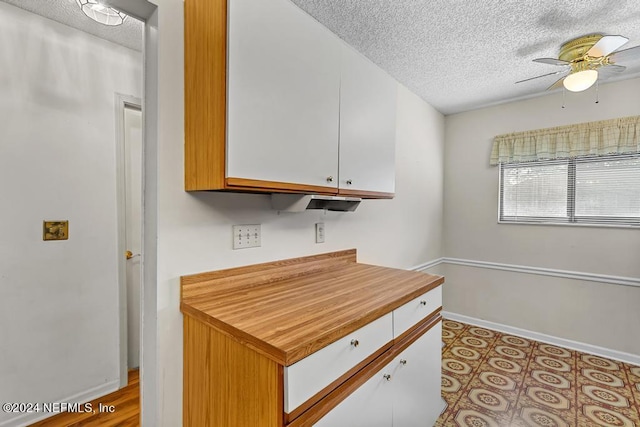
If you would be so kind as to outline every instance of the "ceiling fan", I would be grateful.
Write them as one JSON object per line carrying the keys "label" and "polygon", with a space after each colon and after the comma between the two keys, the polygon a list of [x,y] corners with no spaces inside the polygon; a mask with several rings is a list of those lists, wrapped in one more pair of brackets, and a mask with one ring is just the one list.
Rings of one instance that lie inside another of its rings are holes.
{"label": "ceiling fan", "polygon": [[520,83],[543,77],[554,75],[562,75],[559,79],[546,90],[552,90],[564,86],[567,90],[578,92],[588,89],[597,81],[606,79],[623,71],[627,68],[617,63],[640,58],[640,46],[620,51],[617,50],[629,41],[626,37],[615,35],[590,34],[569,41],[562,45],[560,51],[558,59],[552,58],[538,58],[533,61],[564,67],[559,71],[515,82]]}

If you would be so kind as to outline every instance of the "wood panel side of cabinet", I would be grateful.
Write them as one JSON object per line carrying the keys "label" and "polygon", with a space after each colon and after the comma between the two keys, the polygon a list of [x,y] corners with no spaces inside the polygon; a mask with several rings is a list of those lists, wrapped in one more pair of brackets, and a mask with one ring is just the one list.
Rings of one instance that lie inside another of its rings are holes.
{"label": "wood panel side of cabinet", "polygon": [[185,56],[185,191],[203,190],[216,190],[225,189],[226,114],[227,24],[227,0],[185,0],[184,10],[185,14],[184,42]]}
{"label": "wood panel side of cabinet", "polygon": [[284,398],[283,371],[282,366],[219,332],[207,325],[187,315],[184,319],[184,358],[183,425],[187,427],[213,426],[220,427],[283,427]]}

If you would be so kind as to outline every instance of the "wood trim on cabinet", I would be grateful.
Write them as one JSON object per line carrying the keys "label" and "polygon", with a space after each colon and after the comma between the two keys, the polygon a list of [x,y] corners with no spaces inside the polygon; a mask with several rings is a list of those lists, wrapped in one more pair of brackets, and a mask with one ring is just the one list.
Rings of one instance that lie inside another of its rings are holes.
{"label": "wood trim on cabinet", "polygon": [[354,190],[341,188],[337,191],[339,196],[354,197],[359,197],[365,199],[394,199],[395,193],[381,192],[358,190]]}
{"label": "wood trim on cabinet", "polygon": [[394,197],[394,193],[341,189],[331,187],[226,177],[226,131],[227,109],[227,0],[184,0],[184,104],[185,136],[184,185],[186,191],[216,191],[220,190],[244,192],[265,193],[281,192],[290,193],[336,195],[374,199],[389,199]]}
{"label": "wood trim on cabinet", "polygon": [[188,427],[213,426],[220,427],[283,427],[284,398],[283,369],[280,365],[222,334],[205,324],[187,315],[184,319],[184,337],[183,426]]}
{"label": "wood trim on cabinet", "polygon": [[405,337],[403,341],[394,342],[394,347],[377,358],[332,391],[323,399],[317,404],[287,424],[287,427],[306,427],[311,426],[318,421],[382,369],[387,365],[398,355],[443,319],[438,313],[436,316],[427,318],[420,322],[418,328],[414,329],[411,335]]}
{"label": "wood trim on cabinet", "polygon": [[316,404],[338,386],[344,382],[383,354],[393,346],[393,341],[390,341],[378,350],[366,358],[337,379],[310,398],[290,413],[285,413],[285,424],[289,423]]}
{"label": "wood trim on cabinet", "polygon": [[[408,329],[400,335],[394,339],[398,342],[400,342],[410,335],[412,335],[413,332],[421,327],[422,323],[417,323]],[[431,319],[438,315],[442,310],[442,307],[439,307],[427,316],[426,315],[425,319]]]}
{"label": "wood trim on cabinet", "polygon": [[317,186],[311,185],[280,182],[229,177],[226,180],[226,189],[250,189],[253,191],[263,191],[267,192],[300,193],[336,195],[339,189],[332,187]]}
{"label": "wood trim on cabinet", "polygon": [[227,0],[186,0],[184,6],[185,97],[185,191],[225,189],[226,109]]}
{"label": "wood trim on cabinet", "polygon": [[402,339],[396,338],[394,341],[394,346],[392,350],[393,358],[401,353],[423,335],[439,322],[443,319],[440,313],[443,307],[441,307],[435,311],[435,315],[426,318],[422,321],[418,323],[416,328],[412,328],[412,332],[402,337]]}

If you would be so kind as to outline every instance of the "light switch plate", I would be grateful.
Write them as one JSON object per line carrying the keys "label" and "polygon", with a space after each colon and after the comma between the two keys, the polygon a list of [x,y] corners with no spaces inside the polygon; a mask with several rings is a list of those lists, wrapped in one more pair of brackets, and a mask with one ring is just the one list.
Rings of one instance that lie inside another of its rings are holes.
{"label": "light switch plate", "polygon": [[233,249],[239,249],[255,247],[261,247],[261,224],[253,224],[251,225],[235,225],[232,227],[233,237]]}
{"label": "light switch plate", "polygon": [[60,240],[68,240],[69,234],[69,226],[68,221],[48,221],[44,220],[43,223],[43,241]]}

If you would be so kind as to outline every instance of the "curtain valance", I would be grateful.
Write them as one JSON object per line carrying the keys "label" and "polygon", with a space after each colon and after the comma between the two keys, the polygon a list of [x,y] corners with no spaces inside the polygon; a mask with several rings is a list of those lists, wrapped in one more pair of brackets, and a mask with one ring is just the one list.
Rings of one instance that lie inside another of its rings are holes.
{"label": "curtain valance", "polygon": [[640,152],[640,116],[629,117],[536,130],[501,135],[495,136],[491,155],[490,164],[495,165],[502,163],[513,163],[584,156],[613,154],[636,153]]}

